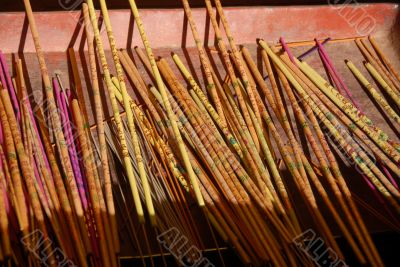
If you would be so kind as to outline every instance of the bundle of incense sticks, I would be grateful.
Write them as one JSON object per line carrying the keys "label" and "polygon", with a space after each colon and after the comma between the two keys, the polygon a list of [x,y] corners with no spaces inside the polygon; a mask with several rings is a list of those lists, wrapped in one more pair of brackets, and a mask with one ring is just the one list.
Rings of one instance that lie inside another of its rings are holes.
{"label": "bundle of incense sticks", "polygon": [[[154,56],[145,28],[134,0],[128,0],[145,51],[136,46],[134,51],[118,49],[105,0],[99,1],[107,39],[103,40],[93,0],[87,0],[82,6],[86,48],[82,55],[69,47],[67,60],[72,74],[69,89],[63,86],[64,72],[48,70],[29,0],[23,0],[44,87],[39,101],[35,89],[30,89],[25,60],[14,54],[10,62],[0,50],[0,266],[117,266],[127,246],[143,266],[169,265],[168,255],[172,255],[176,264],[184,266],[229,266],[220,247],[230,246],[246,266],[319,266],[323,264],[345,267],[348,253],[361,265],[385,266],[359,206],[367,207],[379,220],[398,230],[400,209],[399,177],[400,173],[400,76],[374,37],[355,39],[356,44],[366,61],[357,62],[350,58],[341,64],[347,66],[386,119],[375,121],[338,70],[326,48],[329,38],[322,42],[315,40],[315,46],[298,57],[281,36],[278,47],[259,39],[257,43],[264,70],[259,68],[250,49],[237,44],[231,29],[220,0],[205,0],[205,6],[213,28],[223,70],[217,69],[200,38],[189,1],[182,0],[182,6],[194,39],[204,77],[204,87],[177,52],[171,58]],[[355,180],[365,187],[383,209],[378,211],[354,191]],[[307,57],[316,50],[327,73],[320,73],[306,63]],[[200,252],[211,245],[219,254],[212,262]],[[345,252],[337,240],[337,234],[343,237],[350,252]],[[111,63],[103,44],[105,40],[111,49]],[[397,135],[386,132],[388,125]],[[80,68],[87,68],[82,75]]]}

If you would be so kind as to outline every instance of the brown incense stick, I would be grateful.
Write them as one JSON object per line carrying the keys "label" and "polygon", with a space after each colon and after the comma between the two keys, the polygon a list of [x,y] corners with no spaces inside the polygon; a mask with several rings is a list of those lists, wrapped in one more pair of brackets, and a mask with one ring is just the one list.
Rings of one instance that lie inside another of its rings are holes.
{"label": "brown incense stick", "polygon": [[122,152],[124,166],[129,180],[135,204],[136,211],[140,221],[144,222],[144,215],[142,206],[137,187],[136,181],[136,177],[134,177],[133,169],[131,161],[126,145],[126,139],[119,110],[118,104],[113,91],[113,87],[110,73],[104,50],[98,26],[97,17],[94,10],[93,1],[87,1],[90,18],[92,26],[99,56],[103,70],[103,74],[106,82],[106,85],[112,106],[114,116],[114,120],[118,130],[118,136],[121,143],[121,154]]}
{"label": "brown incense stick", "polygon": [[206,3],[207,11],[209,15],[216,35],[218,47],[222,55],[223,60],[225,68],[232,82],[232,85],[238,98],[240,107],[243,113],[247,126],[249,129],[254,142],[257,147],[257,151],[260,148],[255,129],[253,125],[242,93],[239,86],[238,80],[228,54],[227,50],[223,41],[221,32],[218,25],[210,0],[206,0],[205,3]]}
{"label": "brown incense stick", "polygon": [[111,266],[115,264],[109,262],[114,260],[110,256],[107,247],[104,227],[101,214],[100,207],[99,199],[97,191],[96,184],[93,167],[92,157],[89,150],[83,121],[79,105],[75,98],[72,102],[72,109],[74,117],[78,135],[78,137],[83,157],[84,165],[88,186],[90,193],[91,203],[93,207],[97,229],[100,247],[101,251],[101,255],[104,266]]}
{"label": "brown incense stick", "polygon": [[[321,104],[317,106],[313,101],[320,101],[311,93],[312,100],[309,95],[308,97],[304,90],[301,86],[288,71],[286,68],[278,58],[266,44],[262,41],[259,42],[263,47],[274,60],[274,63],[278,65],[281,70],[282,70],[298,92],[303,98],[310,106],[320,118],[328,128],[330,131],[334,132],[334,137],[341,142],[341,145],[347,149],[349,154],[354,157],[355,161],[363,170],[365,175],[367,175],[380,191],[381,193],[385,195],[392,204],[397,208],[397,204],[394,203],[390,193],[383,187],[379,180],[384,181],[387,179],[383,176],[380,177],[380,180],[376,179],[375,174],[379,174],[380,172],[376,167],[369,159],[361,148],[356,148],[356,149],[346,146],[346,142],[342,136],[346,136],[349,134],[345,131],[343,131],[343,127],[339,125],[334,116],[331,116],[329,111],[327,111],[325,106]],[[359,146],[354,142],[351,143],[356,147]],[[346,140],[354,140],[350,137],[346,138]],[[362,157],[362,161],[358,160],[358,157]],[[326,113],[326,117],[321,115]],[[396,191],[391,190],[392,194]],[[336,126],[332,126],[333,122]],[[371,172],[372,169],[374,173]]]}
{"label": "brown incense stick", "polygon": [[170,122],[179,148],[183,158],[184,163],[193,187],[199,206],[204,206],[204,201],[201,195],[200,189],[196,178],[187,155],[187,152],[184,146],[183,141],[176,122],[177,120],[170,106],[161,77],[150,46],[145,33],[144,29],[136,4],[134,0],[129,0],[130,6],[136,22],[149,59],[152,69],[154,77],[155,78],[163,100],[164,105],[166,109],[168,116]]}
{"label": "brown incense stick", "polygon": [[[371,240],[369,234],[366,230],[365,225],[360,215],[358,210],[354,204],[350,191],[341,173],[337,162],[331,151],[322,131],[314,114],[310,107],[303,102],[302,102],[305,112],[309,117],[314,129],[315,129],[318,137],[330,164],[330,168],[332,169],[332,173],[338,181],[338,185],[342,191],[346,199],[349,203],[351,211],[354,213],[355,220],[350,217],[349,218],[349,222],[353,229],[362,246],[365,247],[365,239],[369,246],[372,251],[373,255],[378,255],[376,249]],[[336,184],[330,177],[330,175],[327,175],[328,181],[333,189],[335,193],[338,197],[338,200],[346,215],[350,212],[341,198],[341,194],[336,188]],[[288,95],[291,100],[293,106],[299,113],[300,117],[301,111],[299,110],[297,102],[291,90],[288,90]],[[284,58],[287,64],[290,63],[286,54]],[[365,252],[367,257],[370,256],[369,252]],[[290,67],[295,68],[294,64],[291,64]],[[306,88],[306,84],[302,84],[303,87]],[[358,225],[354,225],[356,221]],[[306,125],[304,129],[308,128]],[[361,230],[358,229],[359,226]],[[368,251],[368,249],[363,248]],[[361,235],[360,230],[362,233]]]}
{"label": "brown incense stick", "polygon": [[119,253],[120,250],[115,210],[113,196],[112,184],[109,166],[108,152],[104,131],[104,118],[103,109],[99,86],[97,72],[95,53],[93,42],[94,41],[93,32],[90,27],[90,22],[87,5],[82,5],[83,13],[84,13],[85,27],[88,48],[91,82],[93,92],[93,96],[95,104],[95,110],[98,136],[100,147],[100,156],[102,164],[102,168],[104,179],[105,196],[107,205],[107,208],[110,219],[115,251]]}
{"label": "brown incense stick", "polygon": [[[234,61],[241,76],[244,88],[248,95],[254,112],[257,119],[261,124],[261,118],[255,98],[254,94],[255,88],[253,84],[249,82],[249,78],[245,69],[243,60],[238,50],[232,34],[226,17],[221,4],[220,0],[214,0],[217,11],[219,15],[232,51],[234,57]],[[207,2],[210,0],[206,0],[206,6]],[[209,10],[210,13],[210,9]]]}
{"label": "brown incense stick", "polygon": [[[109,16],[105,0],[100,0],[100,4],[103,17],[107,33],[114,62],[121,91],[123,97],[124,107],[127,114],[127,118],[129,131],[131,135],[135,156],[139,171],[139,175],[141,179],[142,184],[145,196],[145,201],[146,205],[150,218],[152,224],[156,226],[156,217],[151,194],[150,187],[144,165],[142,153],[140,148],[134,120],[128,97],[128,93],[126,87],[125,80],[119,58]],[[87,1],[91,3],[91,0]]]}
{"label": "brown incense stick", "polygon": [[378,44],[373,36],[369,36],[368,38],[371,44],[385,65],[388,70],[397,78],[398,82],[400,82],[400,76],[393,66],[387,58],[383,52],[380,48]]}
{"label": "brown incense stick", "polygon": [[[29,159],[25,152],[14,113],[7,91],[0,88],[0,93],[1,97],[0,106],[1,119],[3,128],[4,138],[6,142],[8,157],[9,159],[18,155],[19,160],[25,182],[29,195],[30,203],[33,207],[33,213],[41,231],[44,237],[48,237],[48,233],[45,225],[44,216],[37,192],[35,186],[33,170],[29,162]],[[49,263],[53,266],[55,266],[54,256],[53,258],[50,253],[51,245],[46,249],[46,253],[50,256]],[[13,166],[13,168],[18,168],[17,166]]]}
{"label": "brown incense stick", "polygon": [[167,131],[166,133],[165,127],[158,113],[148,95],[148,91],[146,86],[139,73],[136,67],[130,58],[126,50],[124,50],[119,52],[121,62],[127,73],[129,77],[134,84],[138,92],[145,103],[156,123],[156,124],[165,136],[168,136]]}
{"label": "brown incense stick", "polygon": [[191,29],[196,45],[199,55],[204,72],[207,80],[207,89],[209,90],[217,112],[221,120],[222,125],[226,127],[226,122],[220,101],[220,100],[215,87],[215,81],[213,80],[210,63],[205,51],[203,44],[200,39],[192,14],[190,6],[188,0],[182,0],[183,7],[187,18],[190,25]]}
{"label": "brown incense stick", "polygon": [[[46,93],[47,101],[49,109],[51,116],[51,120],[54,125],[55,135],[58,143],[61,144],[60,148],[60,152],[62,157],[62,161],[64,165],[68,183],[73,199],[76,214],[77,214],[81,229],[85,229],[83,214],[82,204],[81,204],[77,187],[74,177],[69,157],[68,151],[64,144],[66,143],[64,136],[62,131],[61,122],[57,109],[55,105],[55,101],[51,84],[43,53],[40,44],[39,36],[32,10],[29,0],[24,0],[25,9],[32,35],[39,63],[44,85]],[[81,261],[83,262],[79,263],[86,267],[86,262]]]}
{"label": "brown incense stick", "polygon": [[7,215],[6,210],[6,205],[5,200],[6,196],[4,193],[6,192],[5,187],[5,179],[3,171],[1,169],[0,174],[0,194],[1,192],[0,199],[0,221],[1,243],[1,249],[4,257],[10,257],[11,255],[11,246],[9,234],[9,224]]}

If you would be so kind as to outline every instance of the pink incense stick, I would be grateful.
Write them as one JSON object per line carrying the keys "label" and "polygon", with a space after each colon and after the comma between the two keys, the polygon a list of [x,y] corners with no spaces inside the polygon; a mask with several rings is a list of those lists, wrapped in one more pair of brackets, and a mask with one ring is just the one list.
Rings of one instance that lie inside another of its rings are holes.
{"label": "pink incense stick", "polygon": [[[65,90],[65,94],[60,94],[61,105],[65,115],[68,122],[69,132],[69,137],[71,141],[72,142],[69,142],[73,147],[75,162],[80,168],[81,177],[85,177],[83,172],[84,168],[83,162],[81,158],[78,153],[79,149],[78,150],[78,145],[75,144],[74,141],[76,139],[76,135],[75,128],[72,128],[73,123],[71,120],[72,115],[68,107],[67,103],[71,103],[71,102],[73,98],[70,89],[66,88]],[[88,187],[86,182],[83,178],[83,185],[85,189],[86,195],[86,197],[89,201],[90,199]],[[65,97],[66,95],[67,99]],[[89,204],[90,206],[90,201]]]}
{"label": "pink incense stick", "polygon": [[[373,193],[380,203],[384,203],[383,204],[385,207],[387,211],[388,209],[388,208],[381,195],[379,194],[378,193],[376,188],[375,187],[363,173],[360,173],[363,178],[366,182],[369,187],[373,192]],[[286,53],[289,55],[291,54],[289,47],[282,44],[282,45],[284,48]],[[334,69],[333,65],[330,65],[327,61],[327,70]],[[338,73],[336,72],[331,72],[330,75],[332,75],[333,78],[338,78],[336,74]],[[319,49],[319,51],[321,51],[320,55],[326,56],[326,54],[323,49]],[[318,47],[322,47],[322,46],[316,38],[315,40]],[[283,40],[283,44],[284,42],[283,38],[281,38],[281,43]],[[339,82],[342,79],[338,79]],[[383,165],[381,166],[384,168],[385,168]],[[347,88],[346,85],[345,88]],[[326,57],[321,57],[324,58]]]}
{"label": "pink incense stick", "polygon": [[[315,40],[317,46],[318,46],[322,61],[327,68],[330,75],[333,77],[334,81],[338,82],[337,86],[339,90],[339,85],[340,84],[346,93],[348,97],[353,104],[359,111],[361,114],[365,114],[361,108],[358,103],[353,97],[350,91],[336,70],[326,51],[325,50],[324,46],[316,39]],[[383,163],[379,161],[379,164],[382,168],[384,172],[391,182],[397,189],[399,187],[398,186],[394,179]],[[343,95],[344,95],[342,91],[340,89],[339,92]]]}
{"label": "pink incense stick", "polygon": [[[65,90],[65,94],[60,94],[61,106],[68,122],[68,126],[70,130],[70,139],[73,140],[74,134],[71,128],[71,114],[69,109],[67,103],[71,103],[73,97],[70,89],[66,88]],[[93,226],[93,224],[89,223],[88,228],[90,235],[90,240],[92,247],[94,255],[94,260],[99,264],[100,254],[100,250],[99,245],[96,238],[96,232]],[[75,157],[75,164],[81,169],[79,169],[81,177],[84,177],[82,172],[83,168],[84,170],[83,161],[78,157],[77,148],[73,142],[69,144],[72,145]],[[86,193],[86,197],[88,201],[88,209],[91,209],[90,197],[87,182],[82,178],[84,188]],[[85,215],[88,222],[93,221],[91,218],[90,212],[86,212]],[[67,98],[66,100],[65,95]]]}
{"label": "pink incense stick", "polygon": [[318,52],[322,60],[322,61],[327,73],[328,73],[329,77],[331,77],[332,80],[335,85],[336,89],[337,88],[341,95],[345,95],[344,94],[341,84],[338,79],[335,75],[332,75],[333,71],[333,70],[330,64],[327,64],[327,61],[324,53],[320,50],[318,50]]}
{"label": "pink incense stick", "polygon": [[396,189],[400,189],[399,188],[396,182],[388,170],[381,161],[379,161],[381,166],[382,166],[383,170],[386,175],[391,181],[395,187]]}
{"label": "pink incense stick", "polygon": [[59,111],[61,118],[62,126],[67,143],[69,153],[76,182],[77,184],[82,204],[85,210],[87,210],[88,204],[84,185],[81,170],[80,170],[76,152],[73,140],[72,133],[69,123],[70,123],[68,112],[64,108],[62,103],[60,91],[57,80],[53,77],[53,86]]}
{"label": "pink incense stick", "polygon": [[[4,55],[0,49],[0,66],[1,64],[0,72],[0,76],[3,87],[8,89],[12,101],[16,116],[18,121],[20,121],[21,116],[20,111],[19,104],[11,78],[10,74],[9,73],[9,69]],[[5,75],[6,82],[3,82],[4,76],[4,74]],[[2,70],[4,72],[3,76]]]}
{"label": "pink incense stick", "polygon": [[[68,127],[69,131],[69,145],[72,146],[75,159],[75,163],[79,166],[80,166],[80,176],[84,178],[83,171],[83,165],[81,165],[81,159],[78,155],[78,150],[76,144],[74,143],[75,137],[73,129],[71,127],[72,123],[71,118],[71,113],[68,107],[67,103],[68,103],[66,98],[64,94],[60,94],[61,105],[67,121],[67,123],[66,127]],[[85,179],[82,178],[82,181],[87,200],[89,201],[90,198],[89,193],[88,186]],[[67,88],[65,92],[69,100],[70,96],[70,90],[68,89]]]}
{"label": "pink incense stick", "polygon": [[286,52],[288,54],[289,58],[292,62],[294,64],[297,66],[296,61],[295,63],[294,57],[286,43],[283,37],[282,38],[281,36],[279,40],[283,48]]}
{"label": "pink incense stick", "polygon": [[336,70],[326,51],[325,50],[324,46],[316,39],[315,40],[317,46],[318,46],[320,53],[323,56],[321,57],[323,62],[332,72],[331,74],[335,77],[345,92],[348,97],[352,102],[357,109],[363,114],[364,114],[360,107],[358,102],[354,99],[352,94],[349,89],[346,85],[341,77]]}
{"label": "pink incense stick", "polygon": [[44,160],[46,168],[51,176],[52,179],[53,177],[53,176],[48,159],[47,155],[45,152],[44,148],[39,132],[33,111],[28,97],[25,98],[27,99],[24,99],[30,118],[32,124],[38,140],[39,147],[42,153]]}

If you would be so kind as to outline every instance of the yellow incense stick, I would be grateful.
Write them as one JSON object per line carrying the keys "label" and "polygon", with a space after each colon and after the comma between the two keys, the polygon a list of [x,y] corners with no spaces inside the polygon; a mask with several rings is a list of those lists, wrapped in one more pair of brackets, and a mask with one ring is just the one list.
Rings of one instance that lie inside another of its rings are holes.
{"label": "yellow incense stick", "polygon": [[374,67],[369,63],[364,64],[370,73],[378,82],[382,87],[395,102],[398,107],[400,107],[400,97],[386,82]]}
{"label": "yellow incense stick", "polygon": [[112,185],[108,159],[107,146],[104,131],[104,117],[102,103],[99,86],[98,80],[94,45],[93,43],[94,39],[90,25],[90,21],[88,8],[86,4],[83,4],[82,7],[84,15],[85,27],[88,48],[89,60],[91,79],[91,83],[93,92],[93,96],[95,104],[95,112],[97,125],[97,129],[100,147],[100,156],[101,160],[104,179],[104,184],[107,207],[110,218],[111,228],[113,232],[114,246],[117,253],[119,252],[119,245],[117,225],[116,219],[114,202],[113,198]]}
{"label": "yellow incense stick", "polygon": [[343,98],[340,94],[321,77],[317,76],[316,72],[309,67],[306,63],[297,61],[300,68],[318,87],[322,91],[348,116],[352,119],[352,121],[362,129],[380,148],[392,158],[396,161],[400,161],[400,153],[391,146],[387,141],[387,134],[375,126],[373,126],[370,119],[363,115],[360,116],[358,111],[348,100]]}
{"label": "yellow incense stick", "polygon": [[124,76],[117,49],[108,12],[105,0],[100,0],[100,4],[107,33],[114,62],[121,91],[123,98],[123,102],[126,113],[126,117],[128,122],[128,126],[132,141],[135,157],[139,172],[139,175],[141,179],[144,193],[145,197],[145,201],[147,209],[152,225],[156,225],[156,217],[149,184],[145,168],[144,166],[142,153],[140,148],[139,141],[135,126],[134,118],[130,104]]}
{"label": "yellow incense stick", "polygon": [[356,43],[359,47],[362,52],[371,64],[373,65],[383,78],[389,85],[391,87],[399,92],[400,88],[400,85],[396,78],[391,73],[378,58],[377,54],[373,52],[367,44],[366,39],[364,38],[359,38],[361,39],[356,39]]}
{"label": "yellow incense stick", "polygon": [[126,139],[121,117],[119,110],[118,103],[115,97],[109,69],[104,50],[102,41],[100,35],[97,18],[92,0],[87,1],[88,6],[89,14],[97,47],[97,52],[98,52],[102,67],[108,93],[112,107],[114,118],[115,123],[117,127],[119,140],[121,144],[121,152],[126,173],[128,180],[130,184],[133,197],[137,214],[141,222],[145,221],[144,214],[137,186],[136,178],[134,174],[131,159],[128,152],[126,143]]}
{"label": "yellow incense stick", "polygon": [[380,48],[375,39],[373,36],[370,36],[368,37],[371,44],[383,62],[386,66],[389,71],[395,76],[398,81],[399,83],[400,81],[400,77],[399,73],[398,73],[390,62],[386,57]]}
{"label": "yellow incense stick", "polygon": [[[398,197],[399,195],[398,191],[387,180],[377,169],[376,167],[361,150],[359,155],[362,155],[362,158],[356,154],[354,150],[349,148],[349,154],[353,157],[356,164],[360,166],[366,176],[369,177],[383,195],[396,207],[398,206],[393,200],[391,193]],[[280,60],[268,46],[264,41],[260,41],[259,43],[266,51],[285,75],[295,88],[299,92],[303,98],[310,106],[319,117],[323,113],[320,109],[306,93],[302,87],[286,68]],[[327,118],[321,117],[324,123],[334,135],[335,138],[340,141],[341,145],[345,148],[347,143],[337,129],[331,123]],[[380,173],[380,178],[390,190],[390,192],[386,189],[370,170],[369,167],[373,168],[379,175]],[[368,164],[368,168],[366,164]]]}
{"label": "yellow incense stick", "polygon": [[114,266],[112,262],[113,258],[108,252],[105,233],[104,225],[102,220],[100,208],[100,201],[97,190],[96,185],[93,164],[93,158],[89,150],[89,146],[84,127],[83,119],[81,113],[78,102],[75,98],[72,102],[72,110],[77,130],[79,142],[82,152],[83,159],[85,172],[92,205],[93,205],[94,214],[96,223],[102,259],[104,266]]}
{"label": "yellow incense stick", "polygon": [[360,113],[360,112],[349,100],[345,98],[331,85],[313,69],[305,62],[296,61],[299,67],[319,89],[347,115],[354,121],[355,120],[366,127],[370,128],[370,131],[379,135],[379,139],[386,141],[388,137],[386,133],[374,126],[372,121],[365,115]]}
{"label": "yellow incense stick", "polygon": [[195,193],[198,204],[202,207],[205,205],[203,197],[202,197],[198,182],[192,167],[185,147],[183,141],[182,137],[179,131],[177,124],[177,118],[173,112],[167,96],[163,82],[155,61],[154,56],[145,32],[144,27],[139,14],[136,4],[134,0],[129,0],[130,6],[138,28],[150,62],[152,68],[153,74],[157,82],[157,86],[160,91],[164,105],[174,133],[180,151],[183,159],[186,170],[187,171]]}
{"label": "yellow incense stick", "polygon": [[198,85],[192,76],[182,62],[177,54],[173,54],[173,59],[185,78],[187,79],[195,93],[199,98],[204,106],[207,110],[218,126],[221,128],[229,142],[233,147],[241,158],[243,158],[243,154],[240,147],[238,143],[229,131],[227,125],[223,122],[221,118],[217,112],[209,102],[208,99]]}
{"label": "yellow incense stick", "polygon": [[399,116],[392,108],[384,98],[384,97],[380,95],[376,89],[371,85],[365,77],[357,68],[351,61],[346,61],[346,63],[349,68],[356,77],[363,85],[368,91],[371,95],[378,103],[389,115],[392,119],[398,123],[400,123],[400,118]]}

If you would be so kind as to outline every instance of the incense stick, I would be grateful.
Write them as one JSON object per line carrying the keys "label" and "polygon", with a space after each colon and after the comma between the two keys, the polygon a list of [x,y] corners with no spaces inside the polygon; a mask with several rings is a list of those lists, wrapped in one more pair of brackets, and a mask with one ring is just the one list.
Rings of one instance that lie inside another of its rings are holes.
{"label": "incense stick", "polygon": [[[7,146],[8,158],[13,157],[18,154],[19,160],[21,164],[21,167],[29,195],[30,203],[34,208],[34,215],[44,236],[48,236],[47,230],[45,224],[43,212],[39,201],[39,197],[34,184],[34,174],[23,146],[21,137],[19,133],[16,120],[12,106],[8,97],[8,92],[4,89],[0,89],[1,100],[0,104],[1,118],[4,130],[5,138]],[[54,258],[50,255],[51,245],[46,249],[46,253],[50,256],[50,264],[55,265]]]}
{"label": "incense stick", "polygon": [[143,190],[144,188],[146,206],[149,213],[150,219],[152,224],[155,225],[156,223],[156,217],[147,176],[143,162],[142,153],[139,146],[137,134],[135,127],[135,124],[130,106],[129,100],[124,77],[122,67],[119,58],[113,34],[110,20],[105,0],[100,0],[100,4],[107,33],[115,66],[124,103],[124,107],[127,114],[128,125],[131,136],[135,154],[135,158],[137,162],[139,170],[139,174],[142,182]]}
{"label": "incense stick", "polygon": [[387,68],[397,79],[400,83],[400,76],[394,68],[390,62],[386,57],[380,48],[378,44],[373,36],[369,36],[368,38],[371,44],[383,62]]}
{"label": "incense stick", "polygon": [[370,94],[377,102],[388,114],[395,122],[400,123],[400,118],[399,116],[388,103],[379,93],[368,81],[350,60],[345,60],[347,65],[354,75],[360,81]]}
{"label": "incense stick", "polygon": [[374,78],[374,79],[378,81],[378,82],[388,95],[391,97],[398,107],[400,107],[400,95],[394,91],[394,89],[390,87],[382,77],[373,66],[369,63],[365,63],[365,66],[370,73]]}
{"label": "incense stick", "polygon": [[[210,17],[211,23],[212,23],[217,40],[217,44],[220,51],[222,55],[224,66],[232,82],[232,85],[239,101],[239,104],[244,116],[246,124],[250,131],[253,141],[256,145],[259,151],[259,145],[256,132],[252,122],[242,93],[239,86],[237,77],[233,68],[233,66],[229,58],[229,55],[223,41],[221,32],[218,25],[210,0],[205,0],[207,11]],[[256,108],[252,101],[252,108]]]}
{"label": "incense stick", "polygon": [[[261,122],[261,118],[255,98],[254,93],[255,88],[250,82],[249,84],[249,79],[245,70],[243,66],[243,60],[240,55],[235,43],[234,38],[232,34],[226,17],[221,4],[220,0],[214,0],[215,5],[223,26],[235,59],[234,61],[241,76],[244,88],[248,95],[255,115],[259,122]],[[207,9],[210,14],[211,9],[207,8]],[[208,0],[206,0],[206,4],[208,7]],[[222,43],[222,40],[218,41]],[[252,88],[247,88],[250,86]]]}
{"label": "incense stick", "polygon": [[92,28],[93,28],[95,41],[96,41],[97,49],[103,70],[103,74],[106,82],[106,85],[112,106],[114,116],[114,120],[118,130],[118,136],[121,143],[121,154],[122,152],[124,166],[129,180],[135,204],[136,211],[140,221],[144,222],[144,215],[142,206],[137,188],[136,179],[134,175],[132,165],[129,154],[127,150],[125,133],[124,132],[117,101],[113,92],[112,83],[110,73],[104,51],[103,45],[101,40],[95,12],[92,0],[87,0],[88,7]]}
{"label": "incense stick", "polygon": [[93,207],[95,217],[96,225],[98,229],[100,249],[101,249],[101,254],[104,266],[114,266],[112,258],[108,251],[107,247],[104,227],[101,216],[100,211],[100,205],[96,185],[94,174],[92,158],[88,148],[88,143],[86,139],[86,133],[85,135],[84,125],[80,109],[77,100],[72,100],[72,109],[77,129],[78,137],[82,152],[83,156],[84,166],[89,189],[90,193],[91,202]]}
{"label": "incense stick", "polygon": [[182,138],[176,123],[177,119],[172,110],[170,104],[158,69],[150,46],[145,33],[144,29],[136,4],[134,0],[129,0],[132,12],[136,22],[151,65],[153,73],[157,83],[157,86],[160,91],[163,101],[165,107],[168,115],[169,120],[173,129],[174,134],[184,162],[187,173],[188,172],[190,180],[192,184],[199,206],[205,206],[204,201],[201,195],[200,189],[197,180],[190,163],[185,146],[184,146]]}
{"label": "incense stick", "polygon": [[[287,70],[280,61],[277,57],[263,41],[260,41],[260,45],[264,48],[274,61],[285,74],[289,80],[293,85],[297,91],[301,94],[303,99],[314,109],[319,111],[315,113],[319,115],[323,113],[318,109],[325,107],[323,105],[318,107],[314,104],[311,100],[304,92],[300,85]],[[363,161],[361,162],[358,160],[355,161],[363,170],[366,175],[371,178],[374,183],[383,195],[385,195],[392,204],[396,207],[398,205],[394,203],[390,193],[386,190],[374,176],[368,168],[367,170],[364,164],[368,164],[368,167],[370,167],[378,174],[380,173],[375,166],[370,164],[371,162],[365,154],[361,150],[357,153],[361,153],[358,155],[362,156]],[[326,118],[320,117],[328,127],[328,128],[334,132],[336,131],[335,138],[342,139],[341,135],[345,132],[338,133],[334,126],[330,124]],[[391,184],[387,184],[385,177],[380,176],[380,180],[382,180],[390,188],[392,187]],[[391,189],[391,193],[398,194],[395,189]],[[336,123],[336,121],[331,119],[335,117],[329,116],[332,122]],[[342,140],[341,143],[346,145],[346,141]],[[340,129],[340,125],[339,127],[336,129]]]}
{"label": "incense stick", "polygon": [[[42,50],[40,44],[39,36],[33,14],[31,6],[29,0],[24,0],[24,4],[30,27],[39,63],[47,98],[48,106],[51,114],[52,122],[54,125],[55,135],[58,142],[60,144],[65,144],[65,139],[63,134],[61,130],[61,125],[59,115],[56,108],[54,98],[53,92],[45,61]],[[61,145],[60,152],[62,157],[62,161],[66,169],[65,170],[67,177],[68,183],[73,199],[76,214],[77,214],[81,229],[85,229],[82,206],[79,199],[79,195],[69,159],[68,151],[65,146]],[[86,266],[86,262],[79,262],[84,266]]]}
{"label": "incense stick", "polygon": [[[310,107],[306,105],[302,102],[305,109],[306,113],[309,117],[311,121],[323,148],[328,159],[331,165],[333,175],[338,179],[340,187],[349,203],[351,209],[354,213],[354,216],[357,218],[358,224],[364,236],[358,234],[359,231],[354,224],[352,219],[348,220],[356,232],[357,236],[360,240],[362,246],[365,247],[364,243],[361,238],[365,238],[366,241],[373,254],[378,261],[380,261],[380,258],[372,241],[363,221],[362,220],[358,210],[354,204],[351,194],[345,182],[334,157],[333,156],[316,119]],[[292,71],[295,70],[295,66],[293,64],[288,66],[290,66]],[[345,213],[348,213],[347,208],[342,204]],[[288,64],[290,64],[288,60],[284,61]],[[367,256],[369,257],[369,253],[367,252]],[[306,85],[301,85],[305,88]],[[367,179],[367,177],[364,178]]]}
{"label": "incense stick", "polygon": [[82,8],[84,14],[85,26],[85,30],[87,41],[89,60],[91,80],[94,101],[95,103],[95,110],[97,129],[98,137],[100,145],[100,155],[104,180],[105,197],[106,199],[108,213],[110,218],[111,226],[113,233],[113,241],[116,252],[119,253],[120,250],[115,210],[113,195],[112,184],[109,166],[109,162],[107,150],[107,146],[104,131],[104,122],[103,124],[104,117],[102,103],[99,86],[97,72],[95,53],[93,42],[94,42],[93,32],[90,27],[90,21],[88,13],[88,7],[84,4]]}
{"label": "incense stick", "polygon": [[217,112],[220,118],[222,125],[226,127],[226,122],[225,118],[220,101],[220,100],[215,87],[215,82],[212,75],[210,63],[198,33],[197,28],[192,15],[191,9],[187,0],[182,0],[183,7],[188,21],[190,25],[194,41],[195,41],[198,52],[204,72],[206,77],[207,83],[207,89],[209,90]]}

